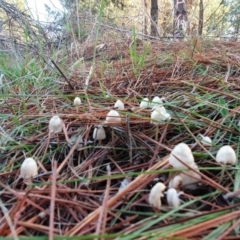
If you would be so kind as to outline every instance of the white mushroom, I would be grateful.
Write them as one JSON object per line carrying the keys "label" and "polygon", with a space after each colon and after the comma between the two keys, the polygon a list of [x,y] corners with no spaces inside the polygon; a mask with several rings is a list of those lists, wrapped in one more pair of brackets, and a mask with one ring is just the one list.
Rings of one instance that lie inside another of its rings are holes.
{"label": "white mushroom", "polygon": [[121,123],[121,117],[119,113],[115,110],[110,110],[112,111],[109,111],[106,117],[105,123],[108,124],[117,124]]}
{"label": "white mushroom", "polygon": [[179,189],[180,185],[181,187],[182,181],[182,177],[179,175],[178,175],[174,176],[174,178],[169,182],[169,186],[168,187],[170,188]]}
{"label": "white mushroom", "polygon": [[197,187],[197,183],[201,180],[201,176],[197,173],[198,171],[199,173],[198,167],[195,163],[194,166],[191,167],[197,171],[197,172],[193,171],[193,170],[184,171],[179,174],[182,180],[181,185],[183,188],[188,189],[196,189]]}
{"label": "white mushroom", "polygon": [[102,140],[106,138],[106,133],[102,125],[98,124],[100,125],[95,126],[93,133],[93,139],[96,140]]}
{"label": "white mushroom", "polygon": [[216,160],[218,163],[227,164],[235,164],[237,159],[236,154],[232,147],[228,145],[221,147],[218,151],[216,156]]}
{"label": "white mushroom", "polygon": [[152,108],[159,106],[162,106],[163,100],[162,102],[162,98],[160,98],[157,96],[155,96],[152,100],[151,104],[150,105],[151,109]]}
{"label": "white mushroom", "polygon": [[114,106],[114,108],[120,110],[124,110],[124,104],[121,100],[117,100]]}
{"label": "white mushroom", "polygon": [[140,108],[148,108],[149,106],[149,99],[147,98],[143,98],[140,104]]}
{"label": "white mushroom", "polygon": [[166,186],[162,183],[156,183],[153,187],[150,192],[149,199],[149,204],[155,208],[159,209],[160,211],[161,205],[161,199],[159,198],[163,197],[163,191],[165,190]]}
{"label": "white mushroom", "polygon": [[175,146],[170,155],[169,160],[170,165],[177,169],[182,168],[186,168],[186,166],[177,159],[179,159],[187,165],[193,167],[195,163],[194,162],[194,158],[191,150],[188,146],[188,145],[184,143],[180,143]]}
{"label": "white mushroom", "polygon": [[32,158],[26,158],[23,162],[20,169],[20,177],[25,179],[29,179],[36,176],[37,174],[38,176],[38,169],[36,161]]}
{"label": "white mushroom", "polygon": [[170,114],[166,112],[166,110],[164,106],[159,106],[155,107],[151,114],[151,123],[158,125],[159,124],[164,121],[168,120],[172,119],[171,118]]}
{"label": "white mushroom", "polygon": [[50,119],[49,124],[49,129],[50,133],[57,133],[61,132],[63,128],[62,124],[62,120],[59,116],[55,115],[57,116],[54,116]]}
{"label": "white mushroom", "polygon": [[201,143],[205,146],[211,146],[212,145],[212,141],[210,137],[202,135],[203,134],[198,134],[201,138]]}
{"label": "white mushroom", "polygon": [[79,97],[75,97],[74,102],[73,103],[75,107],[76,105],[76,111],[78,112],[79,107],[81,104],[81,99]]}
{"label": "white mushroom", "polygon": [[79,97],[75,97],[74,101],[73,105],[74,103],[74,106],[80,106],[81,104],[81,99]]}
{"label": "white mushroom", "polygon": [[168,188],[167,195],[167,201],[169,206],[173,208],[178,208],[180,204],[180,201],[179,196],[176,190],[177,189],[171,188],[169,190]]}

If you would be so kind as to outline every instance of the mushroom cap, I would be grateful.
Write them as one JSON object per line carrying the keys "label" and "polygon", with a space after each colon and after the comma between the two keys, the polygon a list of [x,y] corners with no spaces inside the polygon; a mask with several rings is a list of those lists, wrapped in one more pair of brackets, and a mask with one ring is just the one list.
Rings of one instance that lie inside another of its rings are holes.
{"label": "mushroom cap", "polygon": [[149,106],[149,99],[147,98],[143,98],[140,104],[140,108],[148,108]]}
{"label": "mushroom cap", "polygon": [[32,158],[26,158],[23,162],[20,169],[20,177],[26,179],[30,179],[28,178],[35,177],[37,174],[38,176],[38,169],[36,161]]}
{"label": "mushroom cap", "polygon": [[165,107],[163,106],[159,106],[152,108],[154,109],[151,114],[151,123],[155,124],[159,124],[161,122],[168,120],[172,119],[171,118],[170,114],[167,113]]}
{"label": "mushroom cap", "polygon": [[169,206],[174,208],[178,208],[180,204],[180,200],[177,192],[176,189],[172,188],[170,188],[169,190],[168,188],[167,195],[167,201]]}
{"label": "mushroom cap", "polygon": [[194,166],[194,158],[191,150],[188,146],[188,145],[184,143],[180,143],[175,146],[170,155],[169,160],[170,165],[174,167],[175,168],[185,168],[187,167],[178,160],[179,159],[186,164],[192,167]]}
{"label": "mushroom cap", "polygon": [[224,146],[222,146],[218,151],[216,157],[216,161],[223,164],[235,164],[237,159],[236,154],[232,147],[228,145]]}
{"label": "mushroom cap", "polygon": [[94,128],[93,135],[93,139],[96,140],[102,140],[106,138],[106,133],[102,125],[98,124],[100,125],[98,125]]}
{"label": "mushroom cap", "polygon": [[[197,173],[191,170],[187,170],[189,171],[184,171],[179,174],[182,179],[182,181],[181,186],[186,189],[196,189],[197,187],[197,183],[201,180],[201,176]],[[198,167],[195,163],[193,168],[198,172],[199,172]]]}
{"label": "mushroom cap", "polygon": [[114,108],[120,110],[124,110],[124,104],[121,100],[117,100],[114,106]]}
{"label": "mushroom cap", "polygon": [[56,115],[52,117],[49,122],[49,128],[50,132],[57,133],[61,132],[63,127],[62,126],[62,119],[58,116]]}
{"label": "mushroom cap", "polygon": [[119,113],[115,110],[110,110],[107,115],[106,118],[105,122],[106,124],[110,123],[117,124],[121,123],[121,117]]}
{"label": "mushroom cap", "polygon": [[171,120],[171,115],[170,114],[166,112],[165,116],[166,120]]}
{"label": "mushroom cap", "polygon": [[182,178],[179,174],[175,176],[174,177],[169,183],[169,187],[168,185],[169,188],[179,189],[180,185],[181,187],[182,182]]}
{"label": "mushroom cap", "polygon": [[162,191],[163,192],[165,190],[166,186],[162,183],[156,183],[152,188],[149,195],[149,204],[154,207],[158,209],[162,208],[161,207],[161,199],[159,198],[163,197]]}
{"label": "mushroom cap", "polygon": [[73,104],[76,106],[80,106],[81,104],[81,99],[79,97],[75,97]]}
{"label": "mushroom cap", "polygon": [[162,99],[157,96],[155,96],[152,100],[152,101],[150,105],[151,108],[153,108],[157,106],[161,106],[163,102]]}
{"label": "mushroom cap", "polygon": [[203,134],[199,134],[199,135],[201,138],[201,143],[205,146],[211,146],[212,145],[212,141],[210,137],[202,135]]}

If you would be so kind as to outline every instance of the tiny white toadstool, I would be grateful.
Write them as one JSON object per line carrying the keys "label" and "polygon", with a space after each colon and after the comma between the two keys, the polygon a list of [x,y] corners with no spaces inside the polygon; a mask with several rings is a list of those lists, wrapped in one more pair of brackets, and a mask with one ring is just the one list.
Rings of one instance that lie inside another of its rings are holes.
{"label": "tiny white toadstool", "polygon": [[175,146],[170,155],[169,160],[170,165],[177,169],[180,168],[186,168],[186,166],[177,159],[179,159],[187,165],[193,167],[194,165],[194,158],[191,150],[188,146],[188,145],[184,143],[180,143]]}
{"label": "tiny white toadstool", "polygon": [[163,197],[163,191],[165,190],[166,186],[162,183],[156,183],[153,187],[150,192],[149,199],[149,204],[154,207],[158,209],[162,208],[161,207],[161,199],[159,198]]}
{"label": "tiny white toadstool", "polygon": [[156,127],[155,140],[158,141],[158,125],[162,123],[167,120],[170,120],[171,118],[170,114],[167,113],[165,107],[163,106],[156,106],[158,107],[154,107],[153,110],[151,114],[151,123],[156,125]]}
{"label": "tiny white toadstool", "polygon": [[167,201],[169,206],[173,208],[178,208],[180,204],[180,201],[179,196],[176,190],[177,189],[171,188],[169,190],[168,188],[167,195]]}
{"label": "tiny white toadstool", "polygon": [[143,98],[140,104],[140,108],[148,108],[149,106],[149,99],[147,98]]}
{"label": "tiny white toadstool", "polygon": [[104,129],[102,125],[98,124],[100,125],[95,126],[93,133],[93,139],[96,140],[102,140],[106,138],[106,134]]}
{"label": "tiny white toadstool", "polygon": [[75,97],[74,102],[73,103],[75,107],[76,105],[76,109],[78,113],[79,106],[81,105],[81,99],[79,97]]}
{"label": "tiny white toadstool", "polygon": [[20,177],[25,179],[29,179],[36,176],[37,174],[38,176],[38,169],[36,161],[32,158],[26,158],[23,162],[20,169]]}
{"label": "tiny white toadstool", "polygon": [[151,104],[150,105],[151,109],[152,108],[159,106],[162,106],[163,101],[162,100],[162,99],[157,96],[155,96],[152,100]]}
{"label": "tiny white toadstool", "polygon": [[114,109],[123,110],[124,110],[124,104],[121,100],[117,100],[114,106]]}
{"label": "tiny white toadstool", "polygon": [[201,143],[205,146],[211,146],[212,145],[212,141],[210,137],[202,135],[203,134],[198,134],[201,138]]}
{"label": "tiny white toadstool", "polygon": [[218,151],[216,157],[216,161],[223,164],[235,164],[236,162],[236,154],[232,147],[228,145],[221,147]]}
{"label": "tiny white toadstool", "polygon": [[172,119],[171,118],[170,114],[166,112],[166,110],[164,106],[158,106],[154,108],[151,114],[151,123],[158,125],[159,124],[164,121],[168,120]]}
{"label": "tiny white toadstool", "polygon": [[182,179],[180,175],[178,175],[174,176],[174,177],[169,183],[169,188],[179,189],[179,187],[180,187],[182,183]]}
{"label": "tiny white toadstool", "polygon": [[109,111],[106,117],[105,123],[108,124],[117,124],[121,123],[121,117],[119,113],[115,110],[110,110],[112,111]]}
{"label": "tiny white toadstool", "polygon": [[80,106],[81,104],[81,99],[79,97],[75,97],[74,102],[74,106]]}
{"label": "tiny white toadstool", "polygon": [[197,183],[201,180],[201,176],[197,173],[198,171],[199,173],[198,167],[195,163],[194,166],[191,167],[197,171],[197,172],[193,171],[193,170],[184,171],[179,174],[182,179],[181,186],[186,189],[196,189],[197,187]]}
{"label": "tiny white toadstool", "polygon": [[62,124],[62,120],[59,116],[55,115],[57,116],[53,116],[50,120],[49,123],[49,127],[50,133],[57,133],[61,132],[63,128]]}

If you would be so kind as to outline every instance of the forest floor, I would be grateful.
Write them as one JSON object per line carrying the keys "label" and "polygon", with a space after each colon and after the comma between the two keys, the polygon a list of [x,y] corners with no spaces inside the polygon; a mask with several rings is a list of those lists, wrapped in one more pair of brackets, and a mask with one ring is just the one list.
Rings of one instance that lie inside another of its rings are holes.
{"label": "forest floor", "polygon": [[[66,77],[62,77],[54,64],[50,66],[47,62],[29,55],[23,62],[11,69],[1,60],[5,67],[5,81],[1,92],[0,129],[1,170],[0,175],[0,236],[7,236],[17,239],[21,236],[33,236],[27,239],[43,239],[56,235],[55,239],[206,239],[240,239],[240,202],[237,196],[231,199],[224,199],[224,194],[240,188],[240,172],[239,163],[225,167],[215,161],[216,153],[221,146],[230,145],[239,156],[240,84],[240,43],[196,39],[183,42],[157,42],[151,43],[139,40],[130,41],[123,38],[117,40],[102,40],[96,45],[79,45],[78,50],[57,52],[53,58]],[[160,211],[149,205],[148,198],[151,188],[158,182],[163,182],[167,187],[176,172],[168,163],[169,156],[174,146],[183,142],[191,148],[202,178],[194,189],[181,188],[181,204],[177,209],[168,207],[165,194],[161,200],[162,206]],[[144,97],[151,99],[155,96],[164,97],[166,101],[164,105],[172,119],[158,125],[152,124],[150,118],[152,109],[140,109],[139,104]],[[38,163],[38,175],[30,184],[19,178],[21,164],[26,157],[33,157]],[[112,125],[104,123],[107,114],[119,98],[124,103],[125,109],[121,111],[121,124]],[[48,122],[53,115],[57,115],[63,120],[64,130],[60,134],[49,135]],[[93,132],[95,124],[103,124],[107,137],[101,141],[93,141]],[[212,138],[212,146],[202,146],[198,133]],[[82,105],[77,109],[73,105],[73,101],[76,96],[81,97]],[[81,135],[83,142],[79,149],[76,140]],[[15,81],[6,83],[7,79]],[[121,184],[125,187],[119,190]]]}

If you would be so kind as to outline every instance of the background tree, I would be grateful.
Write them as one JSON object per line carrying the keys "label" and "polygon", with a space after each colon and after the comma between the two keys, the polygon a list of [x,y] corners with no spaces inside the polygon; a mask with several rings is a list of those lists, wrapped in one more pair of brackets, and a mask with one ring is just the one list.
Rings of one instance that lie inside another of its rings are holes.
{"label": "background tree", "polygon": [[229,24],[231,27],[228,29],[227,34],[235,35],[234,36],[234,38],[237,39],[239,35],[240,29],[240,0],[230,0],[225,3],[228,4],[230,6],[229,11],[227,16],[227,20]]}
{"label": "background tree", "polygon": [[[148,34],[147,27],[148,22],[147,18],[147,14],[145,12],[144,16],[143,27],[144,25],[143,30],[143,32],[146,36]],[[144,0],[144,11],[147,11],[148,7],[148,0]]]}
{"label": "background tree", "polygon": [[179,39],[183,39],[184,36],[186,32],[187,26],[187,17],[186,4],[185,0],[174,0],[174,12],[173,29],[173,34],[175,38]]}
{"label": "background tree", "polygon": [[203,0],[199,0],[199,16],[198,31],[198,35],[200,36],[202,35],[203,27],[204,11],[203,4]]}
{"label": "background tree", "polygon": [[159,37],[158,28],[158,0],[151,0],[151,36],[157,37],[158,35]]}

